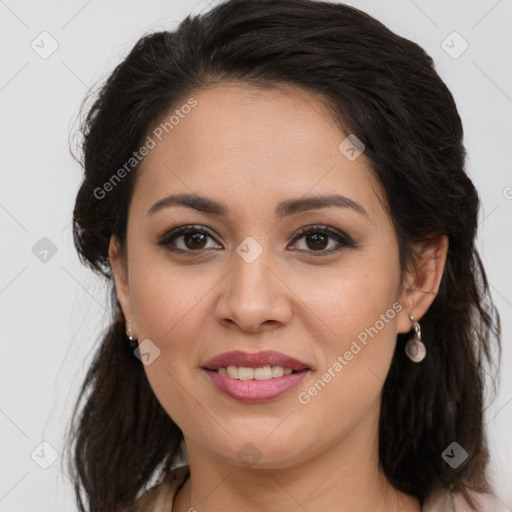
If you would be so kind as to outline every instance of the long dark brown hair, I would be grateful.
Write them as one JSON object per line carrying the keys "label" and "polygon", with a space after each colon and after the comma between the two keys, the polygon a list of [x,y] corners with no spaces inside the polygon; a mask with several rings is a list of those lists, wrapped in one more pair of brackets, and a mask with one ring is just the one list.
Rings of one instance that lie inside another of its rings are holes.
{"label": "long dark brown hair", "polygon": [[[322,97],[342,132],[354,134],[363,142],[371,170],[384,189],[389,212],[398,236],[402,271],[413,261],[412,243],[445,234],[449,239],[449,251],[438,295],[420,322],[429,355],[420,365],[410,362],[403,351],[407,335],[398,334],[396,349],[383,391],[380,424],[380,463],[392,486],[423,501],[441,486],[456,491],[486,492],[490,487],[484,474],[488,456],[483,425],[484,381],[500,350],[500,319],[490,297],[486,275],[475,246],[479,198],[466,172],[462,125],[452,95],[435,70],[432,58],[415,43],[396,35],[371,16],[347,5],[309,0],[228,0],[202,15],[187,17],[176,30],[145,34],[106,80],[89,108],[81,127],[84,178],[76,198],[73,220],[74,241],[81,261],[106,278],[111,291],[114,315],[110,326],[100,337],[95,357],[83,384],[69,430],[69,463],[80,511],[120,511],[132,506],[152,478],[166,475],[182,454],[182,433],[157,400],[125,334],[125,321],[115,294],[108,256],[109,239],[113,234],[124,244],[128,210],[139,165],[135,165],[114,182],[112,177],[130,160],[163,115],[192,94],[210,85],[234,80],[265,87],[289,84]],[[440,455],[454,440],[466,450],[469,458],[455,470]]]}

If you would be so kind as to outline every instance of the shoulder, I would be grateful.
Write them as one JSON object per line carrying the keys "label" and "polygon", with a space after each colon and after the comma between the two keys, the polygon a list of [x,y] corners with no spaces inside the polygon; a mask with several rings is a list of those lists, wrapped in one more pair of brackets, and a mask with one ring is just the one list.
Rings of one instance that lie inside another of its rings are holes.
{"label": "shoulder", "polygon": [[461,494],[453,493],[448,489],[443,488],[432,493],[423,505],[422,512],[499,512],[506,509],[501,508],[498,500],[490,494],[485,495],[474,493],[470,493],[471,497],[475,503],[476,509],[472,509]]}
{"label": "shoulder", "polygon": [[189,466],[185,465],[174,469],[159,482],[146,491],[143,495],[141,495],[129,512],[171,512],[174,497],[180,487],[189,476]]}

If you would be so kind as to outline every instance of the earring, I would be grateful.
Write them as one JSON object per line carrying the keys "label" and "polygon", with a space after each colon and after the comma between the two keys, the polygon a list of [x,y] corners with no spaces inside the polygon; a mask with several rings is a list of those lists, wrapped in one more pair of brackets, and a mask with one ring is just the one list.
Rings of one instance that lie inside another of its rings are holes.
{"label": "earring", "polygon": [[421,329],[419,324],[411,314],[408,315],[413,325],[414,330],[414,334],[409,340],[406,344],[405,349],[406,354],[412,361],[417,363],[422,361],[426,355],[426,348],[421,338]]}
{"label": "earring", "polygon": [[131,319],[127,322],[126,327],[126,334],[130,342],[130,346],[135,349],[137,346],[138,345],[136,340],[135,339],[132,334],[131,325],[132,321]]}

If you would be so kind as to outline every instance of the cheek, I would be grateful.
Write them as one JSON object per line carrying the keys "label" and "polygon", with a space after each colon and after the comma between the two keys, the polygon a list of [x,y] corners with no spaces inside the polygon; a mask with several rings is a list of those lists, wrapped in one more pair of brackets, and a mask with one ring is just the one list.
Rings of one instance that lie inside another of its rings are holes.
{"label": "cheek", "polygon": [[[393,329],[398,303],[399,268],[394,254],[381,252],[376,258],[368,252],[367,254],[354,253],[337,267],[331,267],[303,273],[298,271],[287,277],[293,280],[293,290],[305,306],[300,314],[305,318],[318,318],[322,322],[318,322],[326,336],[332,338],[330,344],[335,350],[343,349],[347,343],[378,322],[377,329],[382,332],[384,337],[388,337]],[[381,315],[385,315],[384,321],[381,320]]]}
{"label": "cheek", "polygon": [[[329,298],[325,297],[323,308],[319,309],[323,321],[327,327],[323,329],[323,336],[315,336],[315,352],[320,355],[321,359],[318,369],[304,385],[297,392],[296,401],[299,405],[299,411],[311,430],[321,428],[327,440],[346,433],[357,426],[368,415],[375,417],[379,407],[382,388],[391,364],[396,342],[396,323],[401,306],[397,302],[391,286],[386,289],[383,284],[372,279],[366,286],[362,286],[362,281],[353,277],[332,291]],[[377,295],[374,290],[382,290]]]}
{"label": "cheek", "polygon": [[155,395],[167,413],[178,425],[190,428],[189,421],[204,414],[204,410],[195,398],[198,394],[195,388],[199,363],[203,357],[205,340],[200,339],[208,333],[204,326],[209,311],[205,309],[208,297],[205,293],[214,285],[214,279],[209,285],[209,280],[204,278],[200,279],[191,272],[181,273],[175,268],[171,270],[171,266],[148,265],[146,270],[139,272],[132,282],[132,299],[137,325],[139,340],[150,339],[159,349],[159,355],[153,363],[144,367],[148,379]]}
{"label": "cheek", "polygon": [[348,407],[355,413],[346,420],[358,417],[362,411],[371,406],[378,397],[390,366],[396,343],[396,323],[402,306],[398,302],[399,267],[393,253],[381,253],[379,258],[367,258],[363,257],[317,281],[316,293],[304,282],[298,293],[310,309],[322,321],[315,324],[321,329],[312,333],[315,352],[321,357],[314,380],[301,388],[302,396],[297,401],[303,405],[310,404],[320,414],[327,404],[331,404],[338,410]]}
{"label": "cheek", "polygon": [[141,254],[134,256],[131,266],[130,277],[131,296],[134,315],[137,319],[137,328],[139,337],[143,336],[154,340],[165,346],[170,340],[179,341],[180,337],[175,334],[190,325],[190,321],[196,313],[196,308],[202,300],[205,294],[214,284],[213,276],[207,272],[195,272],[191,266],[183,268],[166,260],[164,255],[144,254],[141,250]]}

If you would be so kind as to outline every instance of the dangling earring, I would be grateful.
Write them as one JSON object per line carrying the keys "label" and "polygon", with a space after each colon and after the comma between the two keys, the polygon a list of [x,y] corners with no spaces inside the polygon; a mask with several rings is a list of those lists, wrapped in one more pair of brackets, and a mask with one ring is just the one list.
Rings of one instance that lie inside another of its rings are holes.
{"label": "dangling earring", "polygon": [[413,325],[414,330],[414,334],[409,340],[406,344],[405,349],[406,354],[412,361],[417,363],[422,361],[426,355],[426,348],[421,338],[421,329],[419,324],[411,314],[408,315]]}
{"label": "dangling earring", "polygon": [[132,320],[131,319],[127,322],[126,327],[126,334],[130,342],[130,346],[134,349],[137,348],[138,344],[137,345],[137,340],[133,337],[131,327]]}

